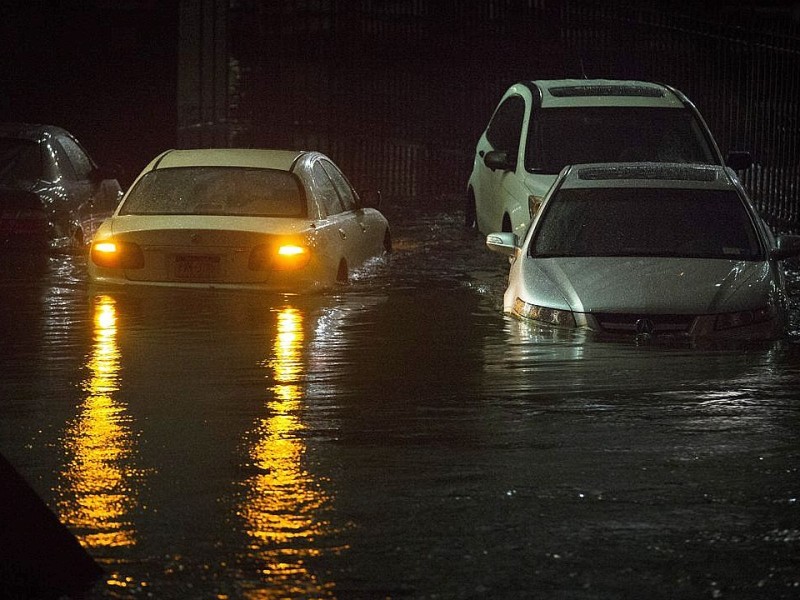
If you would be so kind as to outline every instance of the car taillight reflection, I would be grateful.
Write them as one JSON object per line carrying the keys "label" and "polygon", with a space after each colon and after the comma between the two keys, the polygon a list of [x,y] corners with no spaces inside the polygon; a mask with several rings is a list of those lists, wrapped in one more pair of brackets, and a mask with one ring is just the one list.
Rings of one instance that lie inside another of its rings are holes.
{"label": "car taillight reflection", "polygon": [[138,269],[144,267],[144,256],[141,248],[137,244],[110,240],[106,240],[97,242],[93,244],[90,252],[91,260],[97,265],[105,268]]}
{"label": "car taillight reflection", "polygon": [[311,252],[308,247],[300,244],[292,243],[285,243],[281,244],[266,244],[255,247],[250,254],[249,267],[252,270],[292,270],[301,268],[307,265],[311,257]]}

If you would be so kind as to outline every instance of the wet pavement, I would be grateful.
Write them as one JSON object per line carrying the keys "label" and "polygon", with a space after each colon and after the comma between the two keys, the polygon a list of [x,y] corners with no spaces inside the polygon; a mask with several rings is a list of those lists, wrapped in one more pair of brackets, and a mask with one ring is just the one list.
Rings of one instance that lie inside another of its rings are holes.
{"label": "wet pavement", "polygon": [[392,205],[386,211],[393,226],[395,253],[359,272],[351,285],[321,296],[267,296],[247,291],[99,290],[87,284],[82,257],[3,257],[0,374],[0,450],[105,571],[86,598],[228,599],[331,598],[787,599],[800,597],[800,337],[798,270],[788,273],[793,292],[791,336],[784,342],[749,347],[689,348],[609,343],[543,334],[501,315],[506,268],[502,258],[485,250],[481,238],[463,229],[458,205],[427,210]]}

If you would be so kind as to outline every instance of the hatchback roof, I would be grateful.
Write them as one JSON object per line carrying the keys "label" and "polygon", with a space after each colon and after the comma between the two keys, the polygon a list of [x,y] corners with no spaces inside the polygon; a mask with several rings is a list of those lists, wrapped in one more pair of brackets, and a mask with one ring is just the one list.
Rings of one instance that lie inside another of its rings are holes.
{"label": "hatchback roof", "polygon": [[207,149],[186,149],[165,151],[151,162],[150,169],[158,169],[176,167],[207,166],[219,166],[265,168],[284,170],[290,170],[298,158],[307,152],[298,150],[253,149],[235,148],[209,148]]}
{"label": "hatchback roof", "polygon": [[654,187],[731,189],[735,186],[725,168],[718,165],[674,163],[651,163],[611,163],[581,164],[567,167],[561,187],[568,188],[615,187]]}
{"label": "hatchback roof", "polygon": [[679,108],[684,107],[686,100],[680,92],[666,85],[650,82],[631,80],[590,79],[564,79],[560,80],[538,80],[531,82],[538,88],[542,107],[549,108],[583,106],[633,106]]}
{"label": "hatchback roof", "polygon": [[72,137],[67,131],[60,127],[50,125],[29,123],[11,122],[0,123],[0,137],[5,137],[25,139],[35,141],[39,141],[49,136],[56,135]]}

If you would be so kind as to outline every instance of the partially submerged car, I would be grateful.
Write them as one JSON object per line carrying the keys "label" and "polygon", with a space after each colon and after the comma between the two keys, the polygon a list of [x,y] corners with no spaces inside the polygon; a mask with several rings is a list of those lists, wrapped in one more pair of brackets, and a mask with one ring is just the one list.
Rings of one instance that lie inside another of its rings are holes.
{"label": "partially submerged car", "polygon": [[102,221],[111,215],[123,193],[114,174],[99,167],[70,132],[56,126],[20,123],[2,123],[0,127],[0,248],[35,248],[59,250],[84,250]]}
{"label": "partially submerged car", "polygon": [[592,332],[602,337],[772,340],[786,335],[786,292],[782,260],[800,255],[800,236],[785,235],[775,237],[751,203],[740,183],[723,166],[645,163],[607,164],[569,165],[560,174],[521,243],[513,232],[490,233],[485,240],[489,249],[511,256],[509,282],[503,299],[504,312],[537,325]]}
{"label": "partially submerged car", "polygon": [[347,282],[351,271],[391,250],[391,236],[388,221],[378,209],[379,195],[363,200],[331,159],[323,154],[306,150],[222,149],[167,150],[151,161],[134,181],[111,218],[102,225],[91,248],[87,271],[93,282],[131,285],[140,284],[197,287],[255,287],[278,291],[300,292],[326,289],[340,282]]}
{"label": "partially submerged car", "polygon": [[691,101],[677,89],[666,85],[639,81],[595,79],[591,80],[565,79],[555,80],[523,81],[511,86],[502,97],[476,147],[472,172],[467,185],[466,225],[485,233],[492,231],[512,231],[521,236],[549,188],[562,168],[570,164],[639,161],[697,163],[728,166],[735,170],[747,168],[752,161],[748,152],[732,152],[724,159],[702,116]]}

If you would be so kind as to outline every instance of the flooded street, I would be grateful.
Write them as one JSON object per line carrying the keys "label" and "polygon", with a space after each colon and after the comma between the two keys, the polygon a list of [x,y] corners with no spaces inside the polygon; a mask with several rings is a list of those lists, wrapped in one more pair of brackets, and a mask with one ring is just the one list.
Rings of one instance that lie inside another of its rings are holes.
{"label": "flooded street", "polygon": [[357,273],[351,285],[321,296],[267,296],[249,291],[126,290],[94,289],[86,280],[83,257],[3,258],[0,375],[0,450],[106,571],[88,599],[470,598],[657,599],[692,598],[768,599],[800,598],[800,274],[792,270],[792,330],[788,341],[752,347],[698,349],[597,342],[543,334],[502,315],[501,302],[507,270],[503,257],[486,251],[482,238],[464,229],[459,205],[424,211],[391,205],[385,211],[393,228],[395,253]]}

